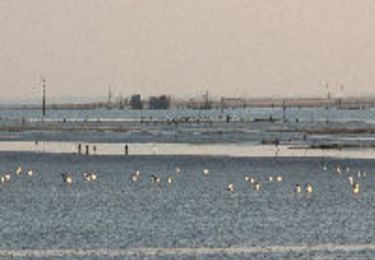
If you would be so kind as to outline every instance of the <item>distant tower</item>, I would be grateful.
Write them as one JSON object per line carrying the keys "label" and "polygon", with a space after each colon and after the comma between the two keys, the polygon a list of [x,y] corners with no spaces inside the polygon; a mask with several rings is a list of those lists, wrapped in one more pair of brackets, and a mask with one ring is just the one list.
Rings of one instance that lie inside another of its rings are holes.
{"label": "distant tower", "polygon": [[109,86],[108,91],[108,95],[107,108],[110,109],[112,108],[112,95],[111,86]]}
{"label": "distant tower", "polygon": [[204,109],[209,109],[211,108],[211,104],[209,98],[209,94],[208,89],[205,94],[203,96],[203,105],[200,107]]}
{"label": "distant tower", "polygon": [[287,105],[286,107],[286,101],[287,100],[283,99],[282,107],[283,111],[283,123],[284,123],[287,121],[286,114]]}
{"label": "distant tower", "polygon": [[42,113],[44,117],[46,114],[46,81],[44,77],[42,80],[42,96],[43,94],[42,101]]}
{"label": "distant tower", "polygon": [[331,98],[331,94],[329,86],[329,85],[326,81],[325,85],[327,92],[327,99],[330,100]]}

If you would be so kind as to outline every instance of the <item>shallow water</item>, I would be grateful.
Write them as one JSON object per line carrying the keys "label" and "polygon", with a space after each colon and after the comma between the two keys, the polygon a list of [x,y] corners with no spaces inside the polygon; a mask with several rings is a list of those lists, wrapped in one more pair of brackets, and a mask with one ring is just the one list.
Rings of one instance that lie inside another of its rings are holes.
{"label": "shallow water", "polygon": [[[0,186],[0,223],[2,227],[0,250],[40,249],[45,254],[47,249],[63,250],[78,249],[96,250],[109,249],[114,255],[97,254],[98,258],[116,257],[116,250],[138,250],[139,258],[147,257],[201,259],[222,257],[276,259],[317,259],[355,256],[370,259],[374,252],[375,235],[373,226],[375,187],[374,160],[344,160],[317,158],[244,158],[201,156],[86,156],[39,154],[7,152],[0,154],[0,172],[13,171],[20,163],[26,168],[33,168],[36,173],[34,177],[13,175],[10,183]],[[337,164],[351,167],[352,171],[367,171],[367,177],[360,178],[361,194],[353,196],[346,177],[336,175],[334,169]],[[313,195],[295,194],[292,189],[297,183],[303,185],[310,182],[314,188]],[[247,174],[256,178],[262,183],[261,192],[256,192],[243,180]],[[81,174],[88,170],[96,170],[99,179],[93,183],[86,183]],[[313,249],[305,245],[319,246],[321,244],[347,245],[347,250],[323,248]],[[64,186],[60,173],[71,172],[74,179],[73,186]],[[136,169],[140,169],[142,178],[139,183],[132,183],[128,177]],[[202,253],[198,250],[180,255],[174,248],[188,251],[192,248],[213,248],[211,252]],[[283,183],[267,182],[268,176],[282,175],[284,179]],[[151,184],[151,174],[159,174],[162,178],[161,184]],[[228,183],[234,183],[236,191],[233,195],[226,190]],[[43,257],[69,258],[69,254],[47,255]],[[265,251],[260,248],[284,246],[284,249]],[[174,179],[172,186],[166,183],[167,175],[172,175]],[[231,251],[216,252],[214,248],[235,248]],[[153,248],[164,249],[154,254],[144,253]],[[211,171],[208,177],[202,175],[204,167]],[[322,163],[328,165],[329,171],[322,171]],[[93,258],[87,255],[75,255],[75,258]],[[179,175],[174,172],[177,166],[183,169]],[[356,248],[356,244],[368,246]]]}
{"label": "shallow water", "polygon": [[[49,111],[45,118],[40,117],[40,111],[10,110],[0,110],[0,141],[49,141],[72,142],[109,143],[178,143],[201,144],[240,144],[245,143],[258,144],[272,142],[277,138],[283,145],[314,145],[324,143],[341,143],[351,145],[375,145],[375,141],[371,133],[374,128],[374,110],[370,109],[362,110],[345,110],[314,108],[292,108],[287,110],[286,117],[287,121],[283,122],[282,108],[246,108],[245,109],[209,110],[174,109],[170,110],[144,110],[140,111],[128,110],[108,110],[104,109],[92,110],[63,110]],[[345,129],[359,129],[371,130],[370,132],[350,133],[327,134],[318,132],[314,134],[314,130]],[[182,116],[190,118],[190,123],[168,124],[167,120]],[[267,119],[271,117],[279,121],[274,122],[266,121],[254,121],[258,119]],[[226,116],[231,117],[231,123],[226,123]],[[310,135],[307,130],[313,130]],[[141,118],[145,119],[143,124]]]}
{"label": "shallow water", "polygon": [[[287,109],[288,122],[254,122],[254,118],[283,118],[282,109],[252,108],[220,111],[176,110],[161,111],[95,110],[48,111],[47,117],[42,120],[39,111],[9,110],[1,111],[0,126],[5,128],[0,133],[0,174],[13,172],[10,183],[0,185],[0,226],[0,258],[87,259],[219,259],[373,259],[375,254],[374,209],[375,190],[374,183],[375,149],[322,150],[318,149],[289,149],[318,143],[375,144],[372,134],[315,134],[304,137],[304,129],[373,127],[373,110],[299,109]],[[164,120],[175,117],[186,116],[213,119],[213,122],[172,125],[161,123],[139,123],[141,117]],[[361,188],[360,194],[353,196],[347,177],[351,174],[356,175],[358,170],[367,172],[367,177],[356,178]],[[296,184],[304,185],[311,182],[315,191],[311,194],[295,194],[293,190]],[[15,176],[14,171],[19,166],[35,169],[35,176]],[[87,143],[92,155],[94,144],[97,148],[94,156],[75,155],[78,143],[82,143],[82,154]],[[255,177],[261,184],[261,191],[257,192],[243,180],[245,176]],[[83,171],[97,171],[98,180],[93,183],[84,182]],[[281,141],[277,154],[273,145],[258,145],[263,141],[277,138]],[[61,173],[71,173],[74,181],[72,186],[64,185]],[[350,167],[350,172],[337,176],[335,169],[337,165]],[[138,168],[142,177],[138,183],[131,183],[130,176]],[[10,126],[23,126],[30,127],[29,131],[5,131]],[[268,176],[283,176],[284,183],[268,182]],[[152,174],[161,175],[161,184],[151,184]],[[129,145],[130,156],[123,156],[125,142]],[[226,186],[234,183],[235,193],[229,193]],[[234,122],[225,123],[225,115],[230,115]],[[166,181],[168,175],[173,176],[173,184],[169,185]],[[203,176],[202,171],[205,167],[210,170],[209,176]],[[175,166],[183,169],[179,175],[175,171]],[[323,165],[328,165],[328,171],[323,171]]]}
{"label": "shallow water", "polygon": [[[267,118],[271,117],[281,119],[283,118],[283,108],[277,108],[249,107],[251,108],[219,109],[206,110],[188,109],[152,110],[126,110],[114,109],[110,110],[106,109],[78,110],[48,110],[45,119],[53,120],[66,118],[68,120],[107,119],[123,120],[145,118],[162,119],[185,116],[196,117],[203,117],[216,118],[228,115],[234,120],[238,119],[249,120],[257,118]],[[353,121],[357,122],[374,123],[373,117],[375,110],[372,108],[361,110],[350,110],[331,108],[327,109],[314,107],[315,108],[287,108],[285,115],[288,120],[293,121],[298,118],[301,121],[309,121],[322,122],[328,120],[332,122],[349,122]],[[42,116],[41,110],[19,109],[0,109],[1,116],[5,118],[26,118],[34,120],[41,120]]]}

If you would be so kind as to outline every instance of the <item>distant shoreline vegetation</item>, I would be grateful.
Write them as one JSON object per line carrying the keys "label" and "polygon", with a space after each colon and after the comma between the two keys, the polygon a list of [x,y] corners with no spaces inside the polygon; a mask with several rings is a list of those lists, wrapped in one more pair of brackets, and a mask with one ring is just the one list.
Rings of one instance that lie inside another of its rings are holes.
{"label": "distant shoreline vegetation", "polygon": [[[105,102],[59,103],[48,104],[48,98],[46,108],[49,110],[82,110],[105,109],[131,109],[135,110],[150,109],[162,110],[171,109],[219,109],[236,108],[259,107],[269,108],[276,107],[280,108],[297,107],[305,108],[312,107],[321,107],[326,108],[335,107],[341,109],[350,109],[357,110],[375,107],[375,97],[357,97],[335,98],[231,98],[209,99],[207,96],[202,98],[193,98],[185,100],[179,99],[173,99],[169,96],[164,95],[157,97],[151,97],[147,99],[142,99],[141,95],[134,95],[129,98],[113,101],[110,100]],[[18,109],[22,110],[25,109],[38,110],[42,108],[42,104],[0,104],[0,109]]]}

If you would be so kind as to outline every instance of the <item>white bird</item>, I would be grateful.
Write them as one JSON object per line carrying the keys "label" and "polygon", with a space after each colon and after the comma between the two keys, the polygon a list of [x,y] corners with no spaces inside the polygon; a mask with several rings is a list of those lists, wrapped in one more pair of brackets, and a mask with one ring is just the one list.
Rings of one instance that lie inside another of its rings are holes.
{"label": "white bird", "polygon": [[22,168],[20,165],[16,170],[16,175],[20,175],[22,172]]}
{"label": "white bird", "polygon": [[282,176],[277,176],[276,180],[278,181],[276,182],[282,182],[283,180]]}
{"label": "white bird", "polygon": [[353,176],[349,176],[348,178],[350,185],[353,185],[354,183],[354,177]]}
{"label": "white bird", "polygon": [[86,181],[90,182],[91,180],[91,175],[90,174],[85,172],[83,175]]}
{"label": "white bird", "polygon": [[229,184],[227,188],[228,191],[232,193],[235,191],[234,186],[234,184]]}
{"label": "white bird", "polygon": [[328,168],[325,164],[323,167],[324,172],[325,171],[329,170],[328,169]]}
{"label": "white bird", "polygon": [[337,174],[340,174],[338,175],[342,174],[342,171],[340,167],[338,165],[336,169]]}
{"label": "white bird", "polygon": [[132,182],[137,182],[138,180],[138,176],[133,174],[131,177]]}
{"label": "white bird", "polygon": [[313,192],[313,188],[311,184],[306,184],[305,188],[307,193],[312,193]]}
{"label": "white bird", "polygon": [[133,182],[137,182],[138,181],[140,177],[140,173],[139,170],[135,171],[131,176],[132,183]]}
{"label": "white bird", "polygon": [[273,181],[273,177],[271,176],[268,178],[269,182],[272,182]]}
{"label": "white bird", "polygon": [[10,174],[5,174],[5,175],[0,177],[0,183],[3,184],[8,183],[9,182],[11,178]]}
{"label": "white bird", "polygon": [[4,174],[5,181],[8,182],[10,181],[11,177],[11,175],[10,174],[6,174],[5,176]]}
{"label": "white bird", "polygon": [[167,178],[167,182],[168,184],[172,184],[173,182],[173,177],[172,176],[168,176]]}
{"label": "white bird", "polygon": [[209,175],[209,170],[208,169],[204,169],[203,172],[204,175],[207,176]]}
{"label": "white bird", "polygon": [[254,186],[255,191],[259,191],[261,187],[260,183],[256,182],[255,182],[253,186]]}
{"label": "white bird", "polygon": [[73,177],[71,175],[63,174],[62,175],[63,180],[67,185],[71,185],[73,182]]}
{"label": "white bird", "polygon": [[96,174],[94,173],[84,173],[84,177],[87,182],[91,182],[96,180]]}
{"label": "white bird", "polygon": [[354,183],[352,186],[352,193],[354,194],[358,194],[360,192],[360,188],[359,183]]}
{"label": "white bird", "polygon": [[152,183],[160,183],[160,177],[155,175],[152,175]]}
{"label": "white bird", "polygon": [[175,168],[176,174],[179,174],[181,171],[182,170],[178,167]]}
{"label": "white bird", "polygon": [[362,174],[361,171],[358,171],[357,173],[357,177],[360,178]]}
{"label": "white bird", "polygon": [[295,192],[297,193],[301,193],[302,189],[300,185],[298,183],[295,187]]}
{"label": "white bird", "polygon": [[30,177],[31,177],[35,174],[34,173],[32,169],[29,169],[28,172],[27,172]]}

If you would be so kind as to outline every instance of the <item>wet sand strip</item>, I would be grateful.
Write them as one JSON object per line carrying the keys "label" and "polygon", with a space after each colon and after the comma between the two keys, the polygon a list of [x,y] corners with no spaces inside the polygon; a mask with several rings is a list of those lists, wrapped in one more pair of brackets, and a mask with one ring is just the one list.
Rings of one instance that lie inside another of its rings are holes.
{"label": "wet sand strip", "polygon": [[317,252],[321,251],[334,252],[339,251],[344,252],[367,251],[375,251],[375,244],[329,244],[303,245],[268,246],[262,247],[258,246],[250,247],[229,247],[213,248],[209,247],[191,248],[139,248],[117,249],[9,249],[11,250],[3,249],[0,250],[0,256],[17,257],[33,257],[37,258],[48,257],[61,257],[65,256],[80,257],[114,257],[137,256],[157,256],[180,255],[207,255],[224,254],[228,255],[239,254],[256,254],[279,253],[292,253]]}

